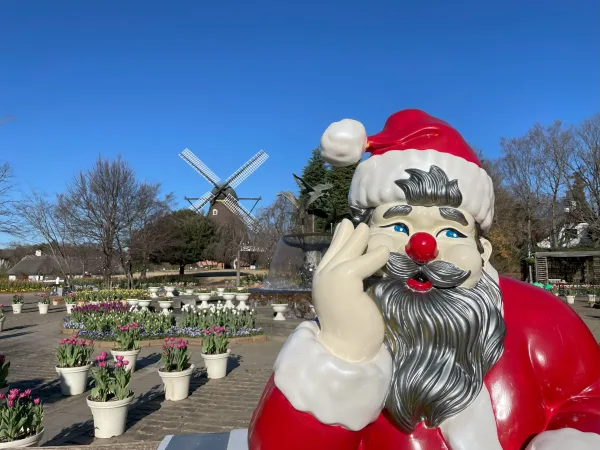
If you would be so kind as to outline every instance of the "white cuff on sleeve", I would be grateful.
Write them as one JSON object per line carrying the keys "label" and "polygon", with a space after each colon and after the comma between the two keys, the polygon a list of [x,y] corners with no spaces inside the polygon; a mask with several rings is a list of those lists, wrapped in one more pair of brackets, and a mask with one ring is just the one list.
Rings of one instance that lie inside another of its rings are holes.
{"label": "white cuff on sleeve", "polygon": [[544,432],[535,437],[525,450],[596,450],[600,449],[600,434],[582,432],[571,428],[565,428],[563,429],[554,430]]}
{"label": "white cuff on sleeve", "polygon": [[283,347],[275,363],[275,384],[296,410],[310,413],[322,423],[330,425],[340,425],[350,430],[357,431],[376,420],[382,409],[389,390],[392,371],[392,358],[384,346],[372,361],[358,363],[345,361],[333,355],[319,340],[319,327],[315,322],[307,321],[297,327]]}

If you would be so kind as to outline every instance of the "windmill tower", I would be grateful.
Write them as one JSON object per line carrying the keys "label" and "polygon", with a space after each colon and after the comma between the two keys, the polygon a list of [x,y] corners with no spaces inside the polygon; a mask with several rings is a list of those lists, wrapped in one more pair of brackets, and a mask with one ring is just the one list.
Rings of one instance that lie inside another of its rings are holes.
{"label": "windmill tower", "polygon": [[[251,213],[261,198],[238,197],[235,189],[268,159],[268,155],[262,150],[260,151],[222,182],[220,178],[205,165],[199,158],[187,148],[178,155],[208,181],[214,187],[199,198],[184,198],[191,203],[190,208],[198,212],[206,205],[210,205],[209,215],[219,223],[228,223],[233,218],[240,221],[248,230],[253,230],[257,227],[257,223]],[[240,203],[241,200],[256,201],[249,211]]]}

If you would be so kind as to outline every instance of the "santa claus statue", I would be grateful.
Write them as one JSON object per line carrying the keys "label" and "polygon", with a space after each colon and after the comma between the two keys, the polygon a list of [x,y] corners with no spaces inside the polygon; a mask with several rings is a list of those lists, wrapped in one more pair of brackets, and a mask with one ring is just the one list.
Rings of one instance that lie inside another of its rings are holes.
{"label": "santa claus statue", "polygon": [[444,122],[418,110],[404,110],[391,116],[379,134],[368,137],[362,124],[348,119],[330,125],[321,139],[322,156],[335,167],[357,163],[365,150],[372,154],[356,167],[348,199],[359,223],[356,228],[347,219],[337,227],[330,247],[314,274],[312,299],[319,319],[301,324],[287,340],[275,363],[273,375],[254,414],[249,432],[249,450],[600,450],[600,350],[591,333],[575,312],[558,298],[534,286],[499,276],[489,262],[492,246],[484,236],[492,224],[494,207],[493,184],[477,157],[458,132]]}

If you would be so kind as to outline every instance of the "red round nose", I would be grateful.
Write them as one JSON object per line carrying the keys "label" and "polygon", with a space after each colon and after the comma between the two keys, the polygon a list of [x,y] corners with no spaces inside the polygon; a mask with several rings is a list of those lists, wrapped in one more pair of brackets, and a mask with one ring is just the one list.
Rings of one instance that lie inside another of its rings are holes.
{"label": "red round nose", "polygon": [[431,234],[423,232],[418,232],[411,236],[408,243],[405,247],[406,254],[417,263],[424,264],[436,258],[438,254],[436,239]]}

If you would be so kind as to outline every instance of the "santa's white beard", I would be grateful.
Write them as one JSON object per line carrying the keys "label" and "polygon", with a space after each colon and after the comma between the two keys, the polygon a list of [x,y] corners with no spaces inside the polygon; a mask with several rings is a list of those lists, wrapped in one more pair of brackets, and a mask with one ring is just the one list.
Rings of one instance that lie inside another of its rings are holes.
{"label": "santa's white beard", "polygon": [[416,292],[408,288],[405,280],[385,278],[372,285],[370,292],[380,307],[386,324],[386,344],[393,358],[393,372],[390,390],[386,403],[386,413],[397,426],[408,434],[423,420],[428,427],[437,427],[445,420],[465,409],[478,395],[483,385],[483,379],[502,354],[505,329],[501,311],[501,294],[497,284],[485,271],[480,281],[471,289],[462,288],[432,289],[427,292]]}

